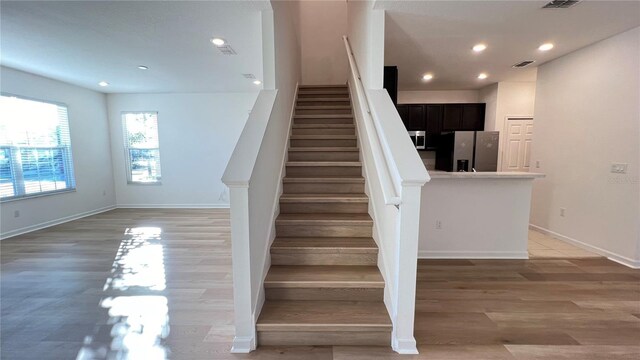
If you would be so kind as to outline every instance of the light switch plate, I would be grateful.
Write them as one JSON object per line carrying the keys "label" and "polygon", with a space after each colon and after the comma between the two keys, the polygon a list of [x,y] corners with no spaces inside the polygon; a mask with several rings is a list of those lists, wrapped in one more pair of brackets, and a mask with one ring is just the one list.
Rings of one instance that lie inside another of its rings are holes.
{"label": "light switch plate", "polygon": [[626,174],[627,172],[627,170],[628,164],[622,163],[612,163],[611,168],[611,173],[622,174]]}

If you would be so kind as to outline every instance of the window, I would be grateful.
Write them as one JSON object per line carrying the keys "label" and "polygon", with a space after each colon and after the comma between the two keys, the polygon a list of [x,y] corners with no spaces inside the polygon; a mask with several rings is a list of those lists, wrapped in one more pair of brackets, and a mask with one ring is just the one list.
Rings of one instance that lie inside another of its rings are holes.
{"label": "window", "polygon": [[75,189],[75,185],[67,110],[65,105],[32,100],[9,95],[0,95],[0,200],[7,200],[71,190]]}
{"label": "window", "polygon": [[123,113],[123,126],[125,139],[125,153],[127,165],[128,181],[131,183],[136,183],[159,184],[161,179],[157,113],[155,112],[140,112],[138,113]]}

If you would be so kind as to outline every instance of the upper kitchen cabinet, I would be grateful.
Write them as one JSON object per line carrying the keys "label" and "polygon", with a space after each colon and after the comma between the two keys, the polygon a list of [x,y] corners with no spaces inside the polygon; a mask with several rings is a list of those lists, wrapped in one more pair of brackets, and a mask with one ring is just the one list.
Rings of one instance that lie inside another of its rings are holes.
{"label": "upper kitchen cabinet", "polygon": [[462,104],[446,104],[444,107],[444,112],[442,126],[442,131],[457,131],[462,130],[463,107]]}
{"label": "upper kitchen cabinet", "polygon": [[405,126],[408,131],[424,131],[426,126],[426,122],[424,105],[407,104],[405,105],[397,105],[397,109],[400,116]]}
{"label": "upper kitchen cabinet", "polygon": [[444,105],[438,104],[430,104],[425,106],[426,119],[425,138],[425,150],[436,150],[439,136],[442,131],[442,124],[444,109]]}
{"label": "upper kitchen cabinet", "polygon": [[444,111],[442,131],[480,131],[484,130],[485,110],[486,105],[482,103],[475,103],[471,104],[446,104],[444,107]]}
{"label": "upper kitchen cabinet", "polygon": [[482,103],[476,104],[463,104],[462,120],[461,129],[463,130],[482,131],[484,130],[485,112],[486,104]]}
{"label": "upper kitchen cabinet", "polygon": [[426,122],[424,105],[408,105],[408,123],[407,129],[411,131],[424,131],[426,128]]}
{"label": "upper kitchen cabinet", "polygon": [[386,89],[393,103],[397,105],[398,85],[398,70],[397,66],[384,66],[383,88]]}
{"label": "upper kitchen cabinet", "polygon": [[408,128],[409,118],[409,110],[408,105],[397,105],[396,107],[400,117],[402,120],[406,128]]}

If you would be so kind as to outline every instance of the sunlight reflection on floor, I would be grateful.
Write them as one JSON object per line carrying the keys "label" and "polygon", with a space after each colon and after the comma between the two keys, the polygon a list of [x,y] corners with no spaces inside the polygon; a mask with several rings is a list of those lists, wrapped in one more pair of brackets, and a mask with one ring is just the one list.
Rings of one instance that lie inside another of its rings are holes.
{"label": "sunlight reflection on floor", "polygon": [[101,316],[108,317],[107,323],[110,328],[108,334],[101,330],[104,325],[97,325],[92,334],[85,337],[84,344],[77,357],[78,360],[98,359],[139,359],[160,360],[169,358],[169,351],[163,343],[169,334],[168,300],[162,293],[166,288],[164,257],[164,249],[161,243],[161,228],[155,227],[126,228],[125,236],[120,245],[112,266],[111,275],[106,281],[103,289],[105,296],[100,302]]}

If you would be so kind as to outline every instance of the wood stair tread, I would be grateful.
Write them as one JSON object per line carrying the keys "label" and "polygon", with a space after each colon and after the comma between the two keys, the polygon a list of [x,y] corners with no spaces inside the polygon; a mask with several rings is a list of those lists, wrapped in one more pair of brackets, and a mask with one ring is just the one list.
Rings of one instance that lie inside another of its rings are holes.
{"label": "wood stair tread", "polygon": [[383,302],[329,301],[267,300],[264,305],[257,322],[257,331],[386,331],[391,331],[392,325],[385,306]]}
{"label": "wood stair tread", "polygon": [[359,152],[359,147],[330,147],[290,147],[288,151],[295,152]]}
{"label": "wood stair tread", "polygon": [[298,86],[300,89],[317,88],[329,88],[327,87],[336,88],[345,88],[345,89],[349,86],[346,84],[343,83],[339,84],[302,84]]}
{"label": "wood stair tread", "polygon": [[349,95],[349,93],[348,89],[334,89],[329,88],[325,89],[303,89],[299,90],[298,95],[308,96],[309,95]]}
{"label": "wood stair tread", "polygon": [[296,129],[341,129],[345,128],[350,129],[354,129],[356,125],[352,124],[293,124],[293,128]]}
{"label": "wood stair tread", "polygon": [[278,225],[347,225],[372,225],[373,221],[369,215],[365,213],[282,213],[277,216],[276,223]]}
{"label": "wood stair tread", "polygon": [[299,238],[286,238],[280,237],[275,239],[271,247],[271,252],[277,252],[297,250],[307,250],[311,249],[323,252],[354,252],[377,253],[378,249],[375,241],[371,238],[335,237]]}
{"label": "wood stair tread", "polygon": [[348,118],[353,118],[353,114],[300,114],[298,115],[294,115],[294,119],[298,118],[301,119],[328,119],[337,118],[341,119]]}
{"label": "wood stair tread", "polygon": [[323,139],[334,140],[343,139],[354,140],[358,137],[355,135],[292,135],[291,134],[290,139],[305,139],[309,140],[316,139]]}
{"label": "wood stair tread", "polygon": [[331,104],[329,105],[308,105],[296,106],[296,109],[301,110],[320,110],[335,109],[348,110],[352,109],[350,105],[335,105]]}
{"label": "wood stair tread", "polygon": [[350,99],[345,93],[345,97],[321,97],[321,96],[309,98],[301,98],[297,99],[297,103],[304,102],[324,101],[327,102],[339,102],[350,101]]}
{"label": "wood stair tread", "polygon": [[307,288],[311,287],[320,288],[384,288],[384,281],[377,267],[377,266],[332,265],[331,265],[272,265],[265,279],[264,284],[266,288],[280,287],[293,288]]}
{"label": "wood stair tread", "polygon": [[361,162],[347,161],[288,161],[285,166],[306,166],[304,167],[313,166],[332,166],[336,167],[343,166],[345,167],[350,166],[361,166]]}
{"label": "wood stair tread", "polygon": [[365,179],[363,177],[343,176],[343,177],[332,175],[334,176],[320,177],[292,177],[288,176],[283,178],[283,182],[288,183],[364,183]]}
{"label": "wood stair tread", "polygon": [[362,193],[331,193],[309,194],[299,194],[301,193],[291,194],[286,193],[281,195],[280,202],[289,203],[295,202],[302,203],[331,203],[335,202],[344,203],[368,203],[368,198],[366,194]]}

